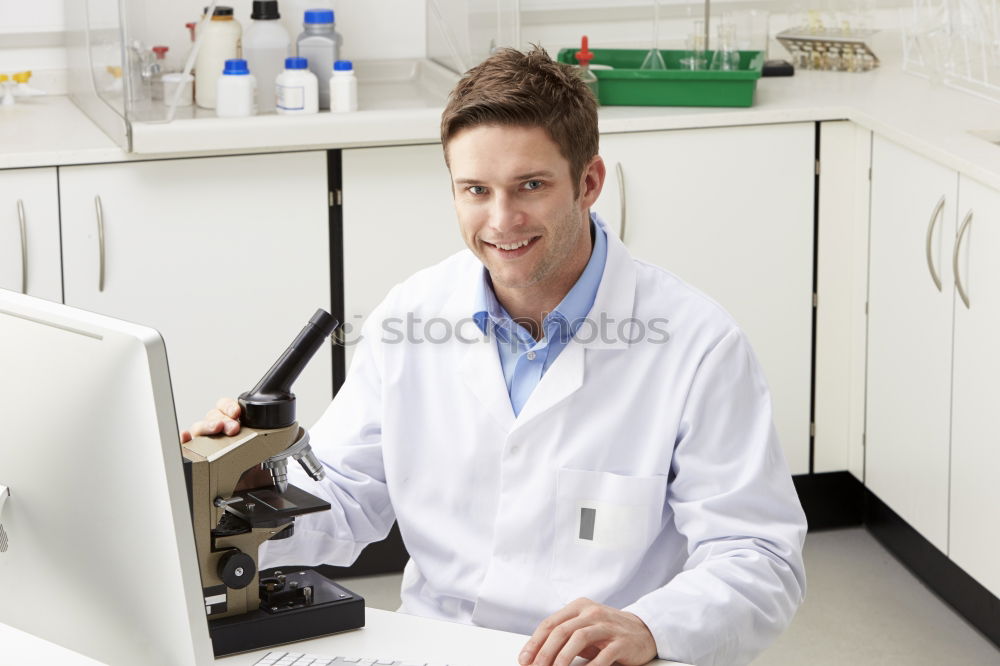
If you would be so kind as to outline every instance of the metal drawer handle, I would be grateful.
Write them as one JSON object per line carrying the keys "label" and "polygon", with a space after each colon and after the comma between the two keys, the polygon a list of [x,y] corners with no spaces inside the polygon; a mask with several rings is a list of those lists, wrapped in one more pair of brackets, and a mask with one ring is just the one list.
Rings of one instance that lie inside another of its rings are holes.
{"label": "metal drawer handle", "polygon": [[953,253],[953,269],[955,277],[955,283],[960,296],[967,309],[971,309],[969,298],[962,283],[959,271],[959,255],[962,242],[965,234],[972,221],[974,211],[970,209],[962,222],[955,245]]}
{"label": "metal drawer handle", "polygon": [[626,214],[627,210],[625,184],[625,178],[621,162],[616,162],[616,171],[618,180],[620,204],[620,227],[619,234],[620,240],[625,241],[625,237],[627,217]]}
{"label": "metal drawer handle", "polygon": [[26,218],[24,210],[23,201],[19,199],[17,202],[17,210],[19,225],[21,248],[21,261],[22,265],[21,286],[21,294],[27,294],[28,268],[27,239],[26,224]]}
{"label": "metal drawer handle", "polygon": [[934,265],[932,255],[932,243],[933,231],[937,221],[939,219],[945,203],[945,196],[942,196],[933,211],[929,222],[926,239],[926,259],[934,283],[939,292],[942,291],[942,283],[939,275]]}
{"label": "metal drawer handle", "polygon": [[99,292],[103,292],[105,279],[105,244],[104,229],[103,210],[101,200],[99,194],[95,198],[95,205],[98,229],[99,251]]}

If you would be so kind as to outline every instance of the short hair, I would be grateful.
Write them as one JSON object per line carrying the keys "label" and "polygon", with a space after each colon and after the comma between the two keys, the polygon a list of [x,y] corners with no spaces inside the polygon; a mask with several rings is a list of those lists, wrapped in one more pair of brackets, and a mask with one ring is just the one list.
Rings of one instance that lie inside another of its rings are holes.
{"label": "short hair", "polygon": [[510,48],[501,49],[467,72],[451,92],[441,120],[441,139],[447,161],[447,144],[462,129],[484,125],[542,127],[557,145],[561,154],[569,162],[575,197],[579,195],[579,180],[586,165],[598,152],[599,138],[596,101],[592,92],[577,74],[574,67],[553,61],[544,49],[536,45],[526,53]]}

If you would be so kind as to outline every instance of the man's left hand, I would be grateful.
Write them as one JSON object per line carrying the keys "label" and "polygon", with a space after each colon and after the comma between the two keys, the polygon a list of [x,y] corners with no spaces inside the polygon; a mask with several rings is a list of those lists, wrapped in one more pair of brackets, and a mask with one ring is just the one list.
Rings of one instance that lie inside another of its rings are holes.
{"label": "man's left hand", "polygon": [[590,666],[609,666],[616,663],[625,666],[640,666],[657,657],[657,650],[653,636],[643,621],[636,615],[582,598],[574,601],[541,622],[522,650],[517,662],[523,666],[569,666],[577,656],[592,660]]}

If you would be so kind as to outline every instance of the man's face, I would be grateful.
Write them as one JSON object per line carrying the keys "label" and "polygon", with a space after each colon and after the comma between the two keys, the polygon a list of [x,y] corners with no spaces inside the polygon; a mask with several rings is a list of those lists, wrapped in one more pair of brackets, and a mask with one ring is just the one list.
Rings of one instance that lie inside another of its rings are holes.
{"label": "man's face", "polygon": [[464,240],[489,271],[495,287],[504,290],[551,287],[565,280],[567,271],[582,270],[590,251],[587,211],[593,199],[586,185],[581,187],[579,196],[575,196],[569,164],[545,130],[539,127],[477,126],[459,131],[451,140],[447,147],[457,215]]}

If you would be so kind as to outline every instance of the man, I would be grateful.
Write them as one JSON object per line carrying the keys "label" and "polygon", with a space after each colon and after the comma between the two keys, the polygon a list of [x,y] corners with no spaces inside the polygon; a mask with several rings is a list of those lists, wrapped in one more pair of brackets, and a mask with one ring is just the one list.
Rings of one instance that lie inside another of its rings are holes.
{"label": "man", "polygon": [[[565,666],[578,654],[601,666],[643,664],[656,656],[699,664],[747,663],[786,627],[805,592],[801,551],[806,525],[773,429],[768,389],[744,335],[722,308],[662,269],[636,261],[589,209],[601,193],[606,169],[598,153],[596,101],[572,72],[537,49],[527,54],[502,50],[468,72],[454,90],[442,117],[442,137],[461,233],[469,248],[397,285],[367,321],[346,383],[311,433],[313,448],[326,465],[327,479],[317,483],[300,474],[292,481],[332,502],[333,510],[298,518],[294,538],[265,544],[261,556],[272,563],[350,564],[367,543],[383,539],[396,519],[411,558],[405,570],[401,594],[405,612],[531,634],[518,663]],[[191,428],[197,434],[237,431],[238,406],[221,400],[218,409]],[[441,329],[432,331],[400,331],[401,322],[433,322]]]}

